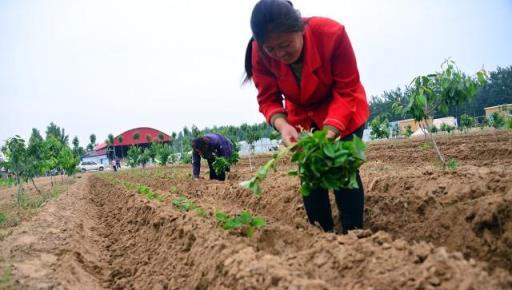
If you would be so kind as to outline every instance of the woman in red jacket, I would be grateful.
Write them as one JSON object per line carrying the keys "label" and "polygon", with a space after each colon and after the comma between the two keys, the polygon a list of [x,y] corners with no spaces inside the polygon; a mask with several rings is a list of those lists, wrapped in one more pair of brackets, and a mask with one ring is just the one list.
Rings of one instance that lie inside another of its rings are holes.
{"label": "woman in red jacket", "polygon": [[[327,129],[329,138],[338,138],[342,140],[350,140],[355,135],[361,137],[369,114],[368,106],[364,89],[360,81],[355,56],[344,26],[330,19],[317,17],[302,18],[290,1],[278,0],[260,0],[253,9],[251,19],[251,27],[253,34],[246,51],[245,68],[248,80],[252,79],[258,91],[257,99],[260,111],[274,128],[280,132],[283,140],[287,144],[296,142],[298,137],[298,129],[306,130]],[[362,183],[358,173],[359,189],[340,189],[335,191],[336,204],[340,212],[343,234],[352,229],[362,228],[363,222],[364,194]],[[325,231],[333,231],[333,221],[327,190],[319,188],[303,199],[308,218],[311,223],[318,222]]]}

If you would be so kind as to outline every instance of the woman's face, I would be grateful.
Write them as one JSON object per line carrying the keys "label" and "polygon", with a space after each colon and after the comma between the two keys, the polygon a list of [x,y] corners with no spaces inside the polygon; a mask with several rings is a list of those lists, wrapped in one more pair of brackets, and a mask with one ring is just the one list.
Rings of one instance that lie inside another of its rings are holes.
{"label": "woman's face", "polygon": [[264,51],[271,57],[279,61],[284,63],[289,64],[293,63],[299,59],[301,55],[303,47],[303,32],[294,32],[292,33],[274,33],[269,35],[268,39],[264,42],[263,47]]}

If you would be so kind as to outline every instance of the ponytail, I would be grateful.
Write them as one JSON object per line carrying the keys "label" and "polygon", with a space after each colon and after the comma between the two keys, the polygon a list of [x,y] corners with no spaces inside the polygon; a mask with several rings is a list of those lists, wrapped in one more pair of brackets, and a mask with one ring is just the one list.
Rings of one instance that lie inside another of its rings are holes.
{"label": "ponytail", "polygon": [[253,39],[252,36],[248,43],[246,50],[245,59],[245,76],[242,83],[244,84],[250,81],[253,75],[252,68],[252,45]]}

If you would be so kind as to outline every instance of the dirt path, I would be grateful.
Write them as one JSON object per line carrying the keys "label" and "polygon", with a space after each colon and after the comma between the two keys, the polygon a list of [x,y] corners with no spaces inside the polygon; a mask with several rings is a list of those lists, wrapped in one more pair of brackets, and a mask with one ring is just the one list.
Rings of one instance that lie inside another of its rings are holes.
{"label": "dirt path", "polygon": [[26,289],[102,289],[101,280],[106,273],[102,273],[104,254],[102,247],[103,240],[98,234],[97,228],[98,224],[97,214],[88,194],[89,178],[82,178],[58,198],[49,202],[36,217],[16,228],[13,233],[1,242],[2,255],[13,270],[13,280],[17,283],[15,288]]}

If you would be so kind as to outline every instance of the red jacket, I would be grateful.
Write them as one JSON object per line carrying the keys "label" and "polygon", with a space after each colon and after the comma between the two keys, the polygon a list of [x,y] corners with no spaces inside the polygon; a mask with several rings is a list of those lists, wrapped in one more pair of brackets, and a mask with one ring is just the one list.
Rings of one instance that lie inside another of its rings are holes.
{"label": "red jacket", "polygon": [[[298,84],[289,65],[270,58],[258,45],[255,40],[252,45],[253,49],[252,59],[253,69],[253,80],[258,90],[258,98],[259,108],[269,123],[272,116],[278,113],[285,113],[290,124],[298,128],[310,129],[313,123],[321,128],[327,125],[332,126],[341,131],[341,137],[351,134],[368,120],[369,110],[365,92],[360,80],[355,57],[350,41],[343,25],[326,18],[313,17],[305,20],[304,43],[304,59],[300,87]],[[286,102],[283,107],[283,97]]]}

